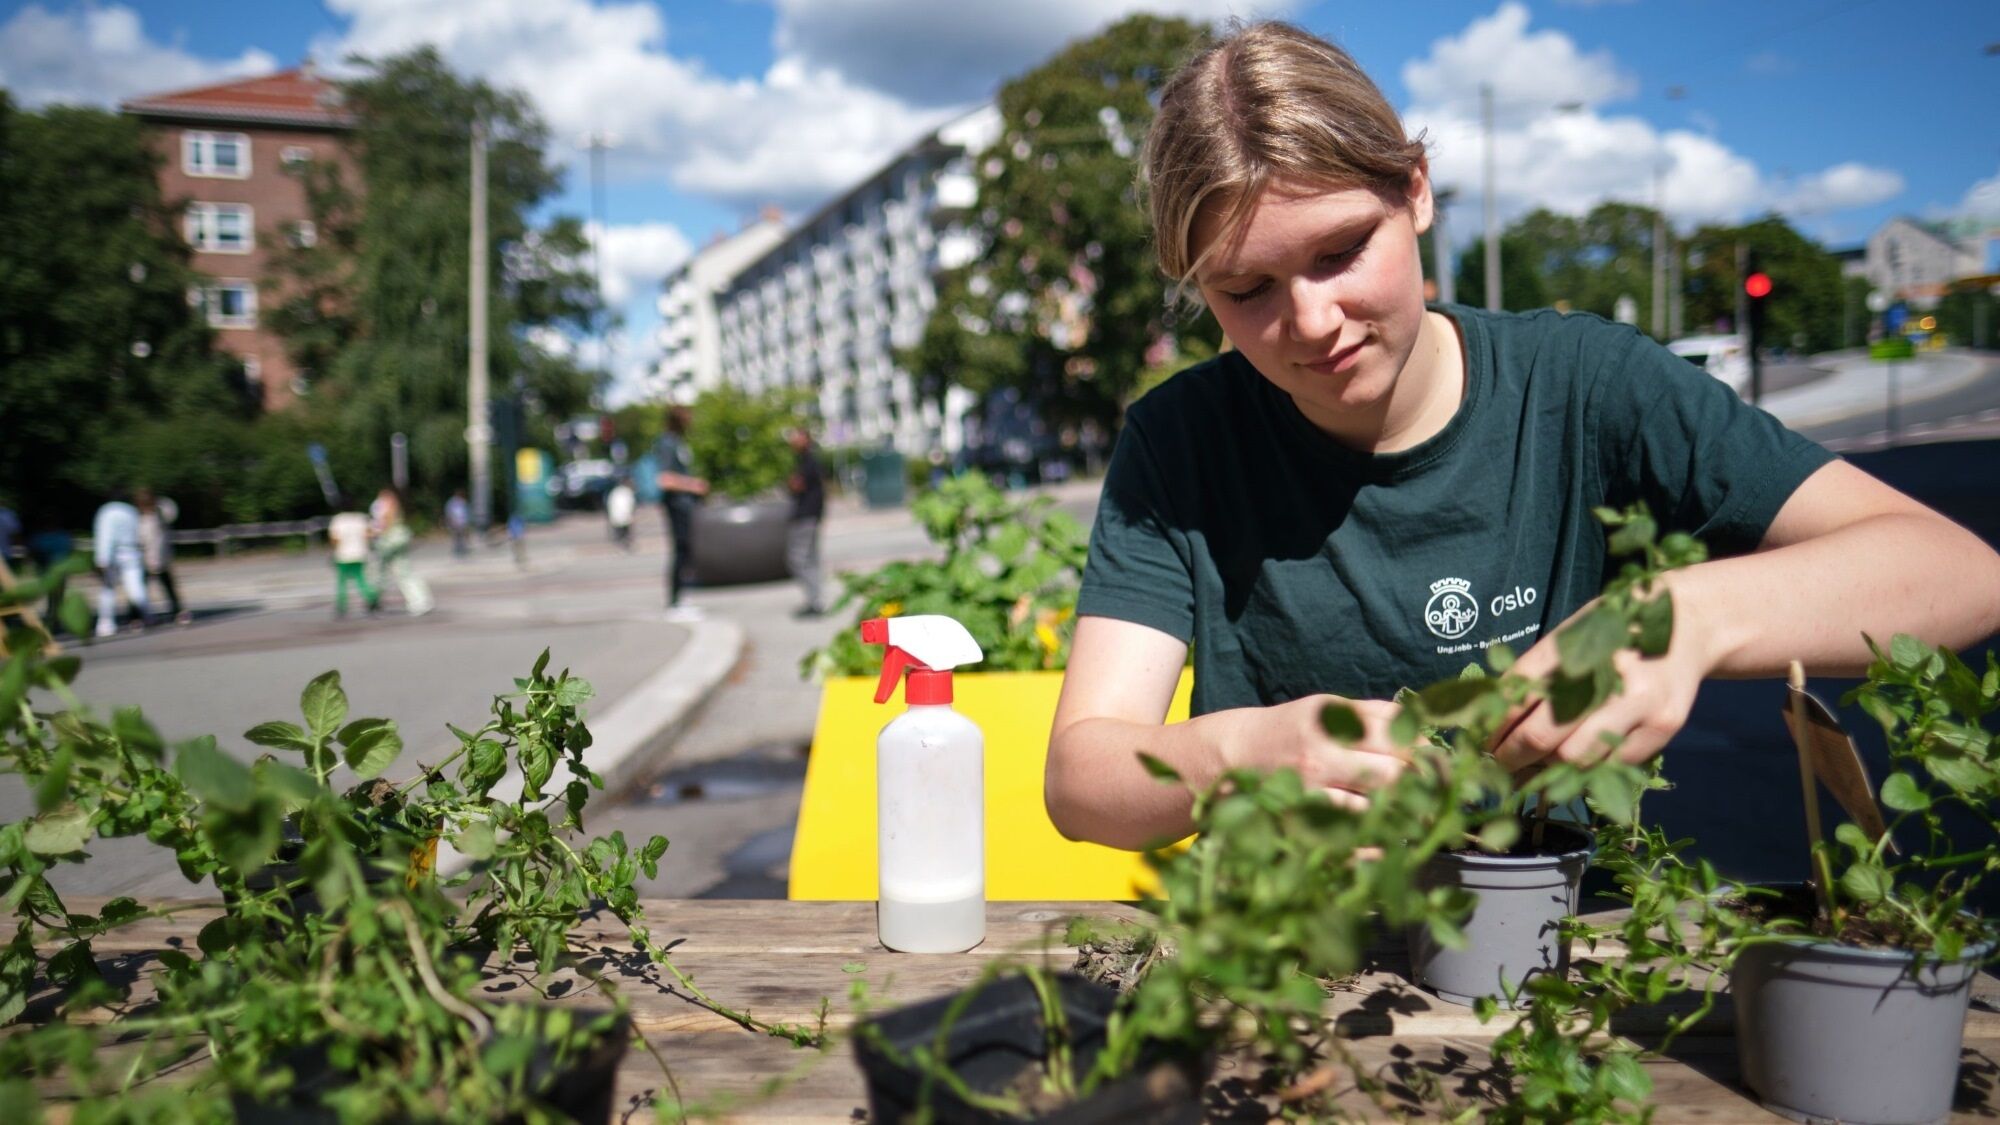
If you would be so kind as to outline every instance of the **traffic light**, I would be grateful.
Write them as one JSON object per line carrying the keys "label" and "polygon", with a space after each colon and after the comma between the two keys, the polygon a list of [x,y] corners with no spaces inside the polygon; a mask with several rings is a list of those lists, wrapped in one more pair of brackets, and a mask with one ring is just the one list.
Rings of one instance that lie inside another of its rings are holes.
{"label": "traffic light", "polygon": [[1761,403],[1762,389],[1761,354],[1766,323],[1766,305],[1774,287],[1771,277],[1759,267],[1757,251],[1752,250],[1747,254],[1743,286],[1746,302],[1746,314],[1743,335],[1751,376],[1751,402]]}

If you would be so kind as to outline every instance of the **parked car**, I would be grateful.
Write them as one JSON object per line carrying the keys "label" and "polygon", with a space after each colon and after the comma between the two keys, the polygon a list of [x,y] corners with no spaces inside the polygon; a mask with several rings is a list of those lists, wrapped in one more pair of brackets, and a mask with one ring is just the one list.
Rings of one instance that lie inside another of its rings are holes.
{"label": "parked car", "polygon": [[1749,360],[1742,336],[1736,335],[1705,335],[1684,338],[1670,342],[1667,346],[1670,351],[1703,369],[1741,394],[1746,392],[1751,376]]}
{"label": "parked car", "polygon": [[586,459],[569,462],[551,475],[549,482],[550,493],[559,507],[573,509],[597,509],[603,506],[605,495],[616,482],[617,469],[613,462],[603,459]]}

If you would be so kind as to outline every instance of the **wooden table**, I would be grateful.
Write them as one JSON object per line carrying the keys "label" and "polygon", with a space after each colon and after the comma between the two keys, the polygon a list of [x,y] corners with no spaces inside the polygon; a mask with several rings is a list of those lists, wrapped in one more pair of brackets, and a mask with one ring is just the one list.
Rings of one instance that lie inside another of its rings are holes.
{"label": "wooden table", "polygon": [[[941,995],[969,984],[993,958],[1012,954],[1046,957],[1051,965],[1068,968],[1075,952],[1062,944],[1063,923],[1072,916],[1139,918],[1134,907],[1108,903],[991,903],[987,942],[969,954],[911,955],[888,952],[876,943],[873,903],[701,900],[654,900],[644,904],[655,938],[670,946],[677,965],[718,1001],[774,1021],[813,1023],[825,998],[830,1029],[851,1026],[850,986],[860,980],[878,1010]],[[662,983],[659,971],[624,971],[613,961],[607,967],[631,1005],[636,1024],[670,1065],[688,1104],[733,1099],[726,1120],[833,1123],[865,1120],[866,1088],[845,1041],[822,1053],[750,1032],[694,1004]],[[1489,1062],[1489,1041],[1508,1019],[1482,1026],[1469,1011],[1415,991],[1398,975],[1377,971],[1329,997],[1327,1010],[1360,1059],[1390,1078],[1420,1066],[1442,1075],[1444,1089],[1471,1101]],[[1659,1122],[1776,1122],[1737,1087],[1732,1016],[1725,996],[1711,1015],[1672,1048],[1672,1057],[1649,1062]],[[1979,976],[1967,1024],[1957,1121],[2000,1120],[2000,980]],[[146,954],[175,944],[185,948],[215,911],[202,908],[133,924],[93,943],[100,958],[144,962]],[[619,1104],[645,1106],[664,1083],[658,1064],[644,1051],[629,1053],[619,1075]],[[615,918],[609,926],[586,924],[578,933],[585,947],[612,955],[631,948]],[[1617,1029],[1642,1040],[1662,1025],[1666,1011],[1629,1012]],[[1224,1059],[1216,1080],[1249,1077],[1250,1068]],[[782,1092],[758,1099],[757,1091],[774,1076],[791,1076]],[[524,986],[518,978],[496,977],[494,990],[518,993]],[[1346,1101],[1360,1115],[1382,1116],[1354,1092]]]}

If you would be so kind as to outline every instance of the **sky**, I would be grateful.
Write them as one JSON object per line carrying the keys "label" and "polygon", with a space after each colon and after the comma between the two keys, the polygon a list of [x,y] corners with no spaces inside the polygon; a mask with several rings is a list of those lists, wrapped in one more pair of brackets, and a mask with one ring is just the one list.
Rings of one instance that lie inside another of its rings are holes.
{"label": "sky", "polygon": [[1496,197],[1503,220],[1538,206],[1576,215],[1607,199],[1663,204],[1678,228],[1779,212],[1829,247],[1851,247],[1896,214],[1930,220],[1969,216],[2000,226],[2000,5],[1987,0],[1345,0],[309,0],[0,0],[0,82],[20,104],[101,104],[314,62],[332,70],[352,55],[385,56],[429,42],[459,71],[526,93],[551,127],[554,161],[568,169],[563,193],[545,209],[592,218],[586,137],[608,134],[603,244],[606,295],[625,320],[609,346],[618,399],[656,357],[658,282],[694,248],[770,205],[801,218],[931,129],[963,113],[1067,43],[1135,11],[1209,19],[1287,18],[1346,47],[1430,145],[1434,181],[1457,190],[1448,225],[1455,244],[1477,236],[1483,195],[1478,88],[1496,91]]}

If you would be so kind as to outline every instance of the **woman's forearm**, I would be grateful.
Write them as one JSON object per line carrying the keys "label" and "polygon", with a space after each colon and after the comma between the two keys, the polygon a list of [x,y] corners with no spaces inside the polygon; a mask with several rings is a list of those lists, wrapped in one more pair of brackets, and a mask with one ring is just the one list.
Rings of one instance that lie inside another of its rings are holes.
{"label": "woman's forearm", "polygon": [[1878,514],[1805,541],[1744,556],[1710,562],[1668,575],[1679,628],[1687,627],[1702,646],[1710,676],[1747,678],[1782,675],[1791,660],[1799,660],[1810,674],[1844,676],[1863,674],[1871,658],[1863,633],[1884,645],[1896,632],[1910,633],[1930,643],[1962,648],[2000,631],[2000,556],[1969,532],[1932,513]]}
{"label": "woman's forearm", "polygon": [[[1051,819],[1064,837],[1134,850],[1184,837],[1192,831],[1192,791],[1208,788],[1222,773],[1226,759],[1222,744],[1238,713],[1225,711],[1174,724],[1150,724],[1111,718],[1082,719],[1067,726],[1052,741],[1044,797]],[[1177,769],[1185,785],[1155,779],[1138,759],[1142,751]]]}

